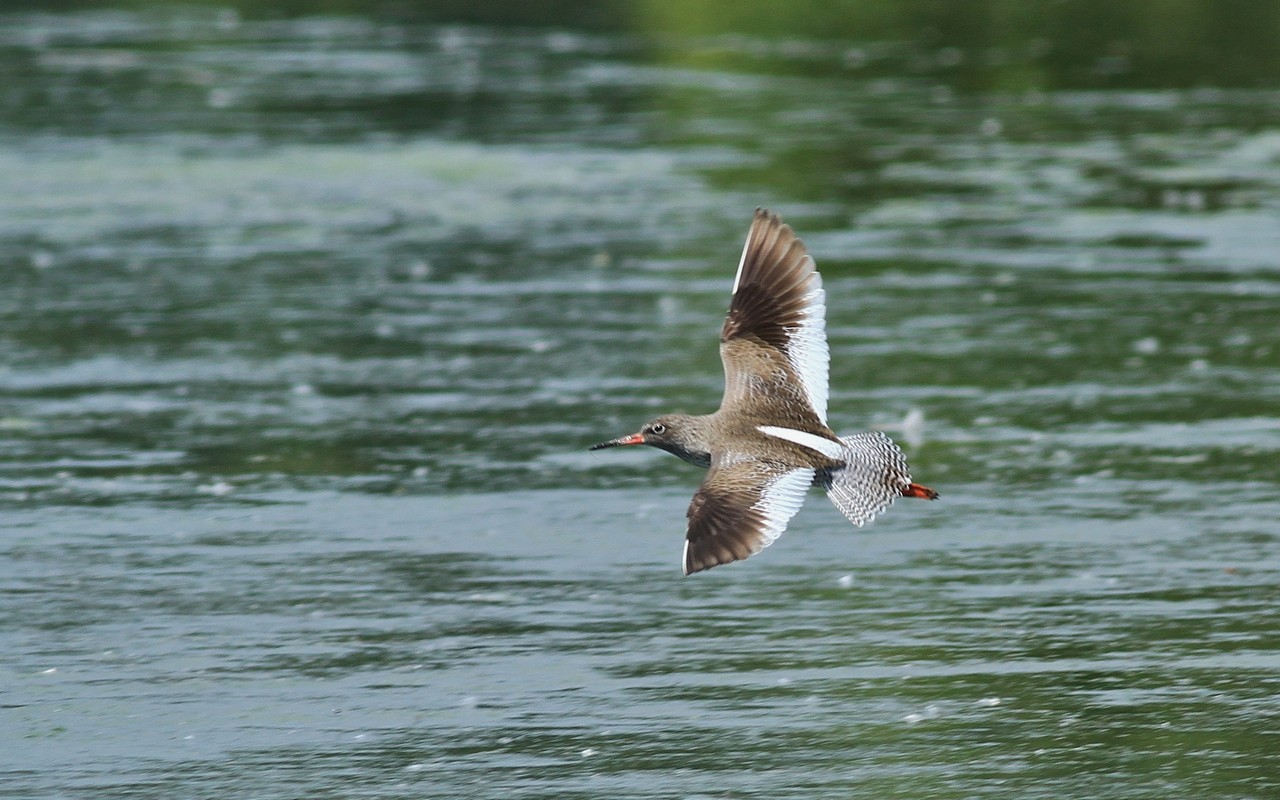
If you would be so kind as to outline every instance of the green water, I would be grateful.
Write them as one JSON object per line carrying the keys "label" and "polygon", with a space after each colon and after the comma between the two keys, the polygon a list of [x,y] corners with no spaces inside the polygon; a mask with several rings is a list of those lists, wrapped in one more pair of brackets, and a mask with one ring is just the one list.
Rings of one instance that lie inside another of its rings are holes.
{"label": "green water", "polygon": [[[998,3],[817,6],[792,18],[655,2],[425,11],[333,2],[320,17],[289,8],[125,7],[111,12],[28,8],[0,15],[0,579],[0,775],[6,798],[414,798],[1274,798],[1280,789],[1280,83],[1275,78],[1276,3],[1057,4],[1039,14]],[[780,210],[815,253],[827,290],[834,429],[885,428],[906,444],[916,479],[941,491],[939,503],[903,501],[869,527],[854,530],[816,493],[777,543],[752,560],[685,579],[678,574],[685,510],[701,473],[662,453],[585,450],[663,411],[710,412],[722,389],[716,339],[745,230],[757,204]]]}

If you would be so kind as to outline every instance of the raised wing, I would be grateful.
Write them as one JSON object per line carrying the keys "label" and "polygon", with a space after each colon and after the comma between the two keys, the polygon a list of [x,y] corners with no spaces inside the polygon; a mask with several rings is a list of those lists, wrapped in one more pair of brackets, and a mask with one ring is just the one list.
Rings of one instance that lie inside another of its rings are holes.
{"label": "raised wing", "polygon": [[730,307],[721,333],[721,353],[726,372],[725,408],[742,402],[751,394],[774,393],[787,400],[802,400],[824,426],[826,422],[828,395],[829,353],[825,331],[825,298],[820,277],[801,240],[778,215],[757,208],[738,267]]}
{"label": "raised wing", "polygon": [[802,504],[807,490],[813,483],[815,469],[797,468],[754,460],[716,460],[690,504],[682,570],[686,575],[749,557],[777,539]]}

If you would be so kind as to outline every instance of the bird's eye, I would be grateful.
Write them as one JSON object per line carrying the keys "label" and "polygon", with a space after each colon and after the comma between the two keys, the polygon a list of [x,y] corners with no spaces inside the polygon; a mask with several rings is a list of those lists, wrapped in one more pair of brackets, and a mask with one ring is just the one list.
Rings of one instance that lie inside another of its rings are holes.
{"label": "bird's eye", "polygon": [[650,428],[651,432],[656,435],[663,435],[666,431],[666,426],[661,423],[654,423]]}

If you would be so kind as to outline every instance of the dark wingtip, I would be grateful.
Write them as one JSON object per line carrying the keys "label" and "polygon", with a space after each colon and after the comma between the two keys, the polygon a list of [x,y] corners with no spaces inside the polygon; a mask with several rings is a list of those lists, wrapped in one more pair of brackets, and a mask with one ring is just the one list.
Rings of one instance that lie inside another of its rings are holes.
{"label": "dark wingtip", "polygon": [[712,569],[719,566],[743,560],[751,555],[751,552],[738,553],[724,547],[718,547],[698,546],[686,538],[684,553],[682,559],[682,573],[685,577]]}
{"label": "dark wingtip", "polygon": [[682,565],[682,573],[685,577],[702,572],[727,563],[732,563],[733,559],[729,561],[713,560],[700,560],[695,562],[687,558]]}
{"label": "dark wingtip", "polygon": [[754,217],[756,220],[765,219],[778,224],[783,224],[781,216],[777,213],[768,208],[759,205],[754,212]]}

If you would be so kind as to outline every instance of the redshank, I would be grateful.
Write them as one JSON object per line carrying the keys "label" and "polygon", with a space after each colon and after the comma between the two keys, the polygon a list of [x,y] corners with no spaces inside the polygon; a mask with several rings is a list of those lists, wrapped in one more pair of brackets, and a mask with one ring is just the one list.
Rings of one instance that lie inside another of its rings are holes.
{"label": "redshank", "polygon": [[827,425],[829,352],[825,332],[825,305],[821,279],[803,243],[777,214],[757,208],[736,273],[729,310],[721,332],[720,349],[726,381],[720,409],[709,415],[665,414],[646,423],[640,431],[594,445],[591,450],[627,445],[647,445],[664,450],[708,470],[689,507],[682,569],[686,575],[747,558],[775,541],[801,506],[810,485],[821,486],[838,509],[855,525],[864,525],[902,496],[934,500],[938,493],[912,481],[904,453],[884,432],[870,431],[839,437]]}

